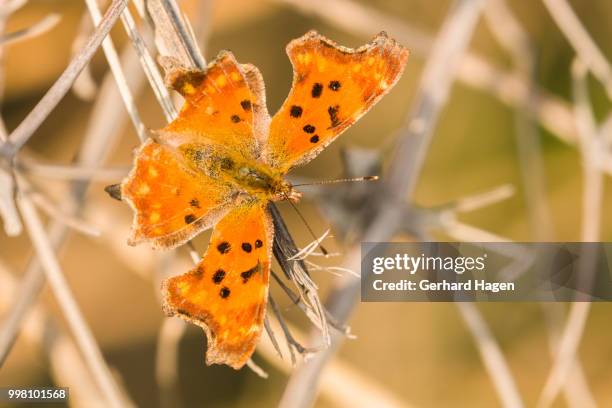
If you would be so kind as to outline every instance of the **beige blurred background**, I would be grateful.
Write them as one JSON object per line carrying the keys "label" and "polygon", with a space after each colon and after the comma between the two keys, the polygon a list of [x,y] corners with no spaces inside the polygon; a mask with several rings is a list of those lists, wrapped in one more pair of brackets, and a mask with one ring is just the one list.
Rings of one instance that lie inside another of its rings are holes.
{"label": "beige blurred background", "polygon": [[[125,244],[132,216],[128,206],[110,199],[103,191],[104,181],[90,186],[83,218],[103,232],[97,239],[73,232],[61,251],[61,263],[76,298],[107,358],[137,406],[156,407],[160,404],[155,375],[155,348],[162,318],[156,272],[164,264],[176,275],[190,267],[186,249],[178,250],[176,256],[156,253],[145,246],[129,247]],[[428,407],[488,407],[500,404],[472,337],[453,304],[418,303],[386,304],[359,304],[349,324],[357,338],[345,342],[336,358],[406,405]],[[461,216],[462,222],[519,242],[532,240],[517,158],[515,110],[492,96],[458,81],[440,118],[417,190],[416,202],[427,208],[509,184],[517,189],[512,197]],[[269,111],[274,112],[286,97],[291,81],[291,67],[284,51],[286,43],[313,28],[343,45],[359,46],[370,38],[355,36],[280,1],[215,1],[211,6],[203,53],[209,60],[221,49],[231,49],[240,61],[253,63],[261,70],[266,83]],[[63,17],[58,25],[43,35],[7,46],[5,56],[6,88],[2,111],[9,130],[15,128],[69,63],[72,43],[85,10],[83,2],[74,0],[33,0],[9,18],[6,32],[30,26],[52,10]],[[280,400],[288,375],[257,352],[254,358],[271,376],[262,380],[246,368],[237,372],[225,366],[205,367],[203,333],[191,326],[180,344],[179,389],[183,406],[246,407],[270,407]],[[502,348],[526,405],[534,406],[551,367],[546,326],[541,305],[527,303],[477,304]],[[348,147],[380,148],[383,140],[392,141],[411,106],[425,59],[413,52],[403,77],[389,95],[313,162],[297,171],[299,176],[326,180],[341,175],[340,148]],[[579,150],[538,126],[547,185],[545,193],[554,230],[553,241],[580,241],[582,177]],[[520,0],[508,2],[533,42],[536,61],[535,83],[552,94],[571,104],[570,67],[574,52],[540,2]],[[94,104],[69,93],[31,140],[23,154],[45,163],[71,163],[82,140]],[[579,352],[590,391],[601,406],[612,406],[612,345],[611,304],[593,304]],[[52,383],[49,360],[34,335],[22,334],[0,372],[0,385],[44,385]],[[359,2],[434,36],[450,7],[450,1],[406,0],[379,0]],[[572,7],[608,59],[612,59],[612,3],[606,0],[573,1]],[[0,232],[0,259],[7,270],[18,280],[33,252],[26,234],[11,239]],[[481,20],[469,48],[500,68],[511,69],[512,60]],[[129,166],[138,140],[127,120],[123,135],[105,162],[110,166]],[[145,124],[151,128],[161,127],[165,120],[150,89],[144,85],[137,101]],[[317,234],[334,227],[309,195],[298,205]],[[604,120],[611,106],[603,88],[591,77],[589,88],[597,120]],[[283,306],[289,321],[305,333],[311,328],[305,318],[273,284],[273,293]],[[59,203],[67,192],[67,183],[33,175],[30,180]],[[281,202],[280,207],[299,246],[312,239],[291,208]],[[601,224],[601,241],[612,240],[611,183],[608,175]],[[108,68],[100,51],[91,63],[94,80],[100,86]],[[45,289],[40,304],[66,328],[49,289]],[[323,271],[312,273],[324,296],[336,277]],[[322,407],[342,406],[323,392],[316,404]],[[0,318],[10,303],[6,287],[0,300]],[[112,35],[118,45],[126,45],[123,30],[115,28]],[[341,252],[347,248],[343,242],[331,239],[329,248]],[[208,236],[208,232],[196,239],[196,247],[203,252]],[[339,264],[342,257],[326,261],[330,265]],[[198,9],[189,2],[184,2],[187,10]],[[386,149],[381,153],[386,160],[392,151]],[[554,406],[567,406],[560,398]]]}

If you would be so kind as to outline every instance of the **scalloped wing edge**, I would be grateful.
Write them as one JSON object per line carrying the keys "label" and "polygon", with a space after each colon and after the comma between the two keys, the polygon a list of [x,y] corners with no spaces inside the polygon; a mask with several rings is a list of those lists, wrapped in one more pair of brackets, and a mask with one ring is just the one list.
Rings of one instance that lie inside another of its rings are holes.
{"label": "scalloped wing edge", "polygon": [[[205,360],[207,365],[218,364],[225,364],[237,370],[241,369],[250,358],[255,349],[263,332],[263,319],[266,313],[269,293],[269,284],[265,285],[264,300],[263,306],[261,311],[262,321],[262,325],[257,337],[254,341],[254,345],[247,358],[242,360],[238,359],[228,359],[224,353],[219,350],[215,334],[204,320],[201,320],[182,312],[168,303],[168,285],[172,276],[163,280],[161,285],[162,295],[162,309],[167,317],[177,316],[183,320],[200,327],[205,333],[207,340],[207,347],[205,351]],[[274,233],[274,228],[271,215],[268,209],[264,207],[264,213],[267,237],[270,248],[268,252],[268,269],[267,273],[271,273],[272,260]]]}

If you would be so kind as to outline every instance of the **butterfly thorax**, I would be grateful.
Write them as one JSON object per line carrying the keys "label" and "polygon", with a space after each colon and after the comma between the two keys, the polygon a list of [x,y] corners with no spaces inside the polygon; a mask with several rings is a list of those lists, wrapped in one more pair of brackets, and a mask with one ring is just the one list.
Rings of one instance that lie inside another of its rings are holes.
{"label": "butterfly thorax", "polygon": [[301,194],[293,189],[290,183],[283,178],[281,173],[259,160],[248,158],[238,152],[207,145],[190,144],[181,146],[180,150],[191,168],[223,183],[228,184],[253,197],[263,200],[277,201],[287,199],[295,201],[300,198]]}

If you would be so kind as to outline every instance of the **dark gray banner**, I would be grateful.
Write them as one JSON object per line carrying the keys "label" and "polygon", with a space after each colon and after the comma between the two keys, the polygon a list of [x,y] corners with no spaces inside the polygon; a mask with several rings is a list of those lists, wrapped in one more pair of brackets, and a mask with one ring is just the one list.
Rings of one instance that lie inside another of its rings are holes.
{"label": "dark gray banner", "polygon": [[428,301],[435,302],[464,301],[612,301],[612,243],[460,243],[437,242],[433,243],[362,243],[361,282],[361,301],[372,302]]}

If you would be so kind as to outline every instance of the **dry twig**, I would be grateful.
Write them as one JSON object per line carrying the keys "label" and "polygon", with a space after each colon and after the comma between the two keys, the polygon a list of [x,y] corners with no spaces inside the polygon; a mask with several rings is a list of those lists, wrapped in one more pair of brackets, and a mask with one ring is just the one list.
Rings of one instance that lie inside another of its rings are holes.
{"label": "dry twig", "polygon": [[79,308],[71,292],[55,256],[53,248],[35,208],[26,195],[20,195],[18,205],[29,233],[31,240],[57,300],[89,367],[109,406],[118,408],[128,404],[128,399],[121,392],[104,360],[100,350],[91,332],[82,316]]}
{"label": "dry twig", "polygon": [[70,63],[66,69],[45,95],[41,99],[34,108],[10,135],[7,142],[0,146],[0,153],[7,157],[12,158],[30,138],[68,91],[71,87],[77,76],[89,61],[108,33],[127,4],[127,0],[113,0],[113,2],[107,11],[96,30],[83,49]]}

